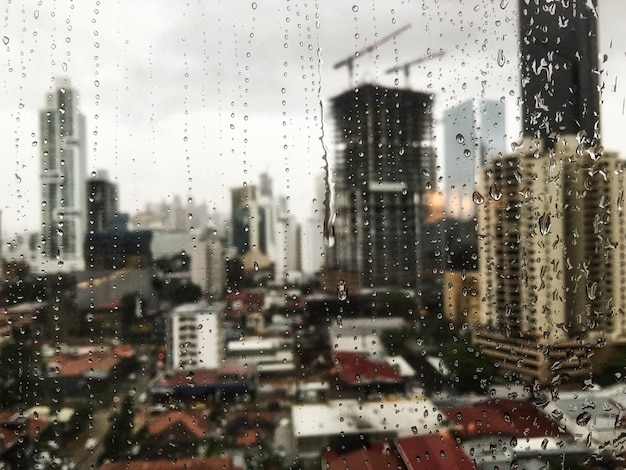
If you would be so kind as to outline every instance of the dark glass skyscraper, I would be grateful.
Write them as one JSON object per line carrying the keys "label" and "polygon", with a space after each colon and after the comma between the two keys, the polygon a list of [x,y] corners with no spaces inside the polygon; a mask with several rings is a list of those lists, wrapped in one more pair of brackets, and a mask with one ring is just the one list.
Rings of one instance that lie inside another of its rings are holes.
{"label": "dark glass skyscraper", "polygon": [[365,85],[334,97],[332,105],[337,141],[335,175],[336,203],[335,244],[329,251],[329,267],[356,273],[360,288],[414,288],[419,277],[421,224],[427,219],[426,207],[431,188],[436,185],[436,160],[432,143],[432,95],[403,89],[390,89],[374,85]]}
{"label": "dark glass skyscraper", "polygon": [[543,0],[519,0],[520,41],[524,135],[541,137],[550,146],[556,134],[576,134],[583,129],[589,141],[595,141],[599,136],[599,110],[597,30],[597,0],[566,0],[547,2]]}

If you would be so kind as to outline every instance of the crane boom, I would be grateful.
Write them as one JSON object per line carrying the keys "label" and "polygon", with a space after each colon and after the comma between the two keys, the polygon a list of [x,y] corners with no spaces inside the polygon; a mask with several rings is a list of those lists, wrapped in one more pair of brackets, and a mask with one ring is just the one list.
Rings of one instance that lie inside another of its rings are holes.
{"label": "crane boom", "polygon": [[355,60],[363,54],[371,52],[384,43],[392,39],[412,26],[410,23],[409,23],[387,35],[383,37],[371,44],[358,51],[352,55],[334,64],[333,68],[337,69],[343,66],[347,66],[349,73],[350,86],[352,86],[353,71],[353,64]]}
{"label": "crane boom", "polygon": [[441,57],[445,55],[445,50],[439,50],[439,51],[432,53],[426,55],[410,61],[400,65],[397,65],[385,71],[386,74],[392,73],[396,73],[401,70],[404,72],[407,88],[408,86],[409,72],[411,67],[420,63],[434,58]]}

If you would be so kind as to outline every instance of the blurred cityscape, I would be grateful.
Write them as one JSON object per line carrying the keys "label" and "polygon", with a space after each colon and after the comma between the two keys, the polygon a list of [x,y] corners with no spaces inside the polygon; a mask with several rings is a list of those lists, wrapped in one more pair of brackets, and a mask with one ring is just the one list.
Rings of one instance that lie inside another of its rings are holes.
{"label": "blurred cityscape", "polygon": [[[133,215],[119,212],[119,187],[105,170],[87,174],[86,120],[79,111],[77,93],[68,79],[59,79],[40,111],[42,231],[3,241],[0,292],[0,468],[114,469],[371,469],[623,468],[626,437],[626,215],[623,207],[626,163],[601,146],[596,10],[590,2],[571,0],[546,6],[520,0],[520,50],[523,138],[510,149],[505,148],[505,101],[475,99],[452,106],[444,115],[444,155],[437,155],[433,141],[433,94],[372,84],[353,87],[331,101],[336,161],[330,172],[300,183],[316,187],[309,218],[303,224],[291,214],[288,198],[275,193],[270,172],[230,191],[231,213],[220,214],[191,199],[151,204]],[[410,67],[445,51],[397,67],[408,75]],[[355,55],[338,64],[351,71]]]}

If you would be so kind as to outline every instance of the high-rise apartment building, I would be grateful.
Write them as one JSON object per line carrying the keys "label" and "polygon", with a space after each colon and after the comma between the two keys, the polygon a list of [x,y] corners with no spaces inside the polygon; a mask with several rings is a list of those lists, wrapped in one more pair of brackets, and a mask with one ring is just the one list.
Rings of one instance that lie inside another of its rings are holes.
{"label": "high-rise apartment building", "polygon": [[40,113],[41,168],[42,224],[42,253],[49,263],[46,269],[71,271],[84,269],[84,246],[87,223],[86,202],[86,137],[84,117],[79,113],[77,105],[78,98],[77,93],[70,85],[69,80],[61,79],[56,82],[53,91],[48,94],[45,108]]}
{"label": "high-rise apartment building", "polygon": [[626,276],[625,272],[626,246],[622,243],[626,227],[626,216],[622,208],[626,163],[608,152],[601,155],[588,151],[581,152],[575,135],[561,138],[552,149],[542,149],[540,141],[527,139],[524,146],[514,153],[493,159],[483,167],[478,191],[485,199],[478,212],[482,321],[486,326],[476,338],[487,353],[501,361],[502,369],[525,378],[545,381],[557,373],[581,378],[590,376],[589,349],[599,340],[626,340]]}
{"label": "high-rise apartment building", "polygon": [[445,111],[443,122],[444,128],[444,190],[447,216],[462,219],[472,218],[475,213],[475,206],[472,196],[476,186],[476,178],[478,170],[487,162],[489,157],[505,150],[505,122],[504,103],[496,100],[470,100],[461,103]]}
{"label": "high-rise apartment building", "polygon": [[426,219],[425,201],[437,182],[436,161],[432,139],[432,95],[403,89],[391,89],[375,85],[365,85],[336,96],[332,101],[332,111],[336,128],[335,206],[336,212],[335,243],[328,252],[328,267],[357,274],[360,289],[379,288],[413,288],[417,285],[420,265],[420,222]]}
{"label": "high-rise apartment building", "polygon": [[544,0],[519,0],[520,49],[521,63],[524,135],[541,138],[548,147],[556,140],[556,134],[576,134],[582,130],[590,142],[598,139],[600,118],[599,77],[597,37],[597,0],[573,0],[548,2]]}
{"label": "high-rise apartment building", "polygon": [[215,369],[220,366],[224,355],[224,347],[221,329],[225,307],[223,303],[202,301],[197,303],[180,305],[170,312],[167,318],[166,340],[168,352],[167,365],[169,370],[180,370]]}
{"label": "high-rise apartment building", "polygon": [[106,171],[101,170],[96,174],[92,175],[87,182],[87,231],[96,233],[103,232],[113,229],[121,222],[125,225],[122,227],[118,227],[118,230],[125,230],[126,217],[122,217],[119,213],[118,208],[118,192],[117,185],[109,180]]}

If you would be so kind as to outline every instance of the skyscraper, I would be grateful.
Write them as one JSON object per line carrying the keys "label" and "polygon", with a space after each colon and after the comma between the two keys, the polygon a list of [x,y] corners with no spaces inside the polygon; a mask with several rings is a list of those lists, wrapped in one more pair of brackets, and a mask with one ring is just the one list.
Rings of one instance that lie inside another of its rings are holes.
{"label": "skyscraper", "polygon": [[48,94],[45,107],[40,113],[41,166],[42,212],[42,251],[45,259],[51,262],[47,268],[71,271],[84,269],[84,244],[87,221],[85,192],[86,188],[86,142],[84,117],[78,112],[76,91],[72,89],[68,79],[61,79],[56,82],[54,90]]}
{"label": "skyscraper", "polygon": [[626,260],[626,247],[621,241],[626,229],[626,216],[620,207],[626,176],[626,164],[609,152],[599,157],[587,152],[579,152],[576,137],[562,137],[550,150],[538,148],[536,140],[527,139],[524,146],[514,153],[493,159],[482,168],[479,189],[485,200],[479,207],[478,218],[482,317],[488,327],[477,337],[489,355],[502,360],[501,368],[524,377],[545,381],[554,374],[565,373],[570,377],[589,377],[588,349],[598,339],[623,341],[626,337],[626,278],[623,267]]}
{"label": "skyscraper", "polygon": [[332,109],[336,131],[336,156],[335,179],[336,200],[335,245],[329,249],[328,267],[357,273],[360,288],[415,288],[419,275],[420,223],[426,219],[426,196],[436,184],[436,161],[432,140],[432,95],[401,89],[390,89],[374,85],[365,85],[333,98]]}
{"label": "skyscraper", "polygon": [[443,121],[444,127],[444,187],[447,216],[464,219],[473,217],[475,213],[475,206],[472,197],[476,184],[476,176],[479,168],[488,162],[488,158],[504,150],[505,140],[505,126],[504,103],[494,100],[468,100],[446,110]]}
{"label": "skyscraper", "polygon": [[524,135],[542,138],[548,146],[557,139],[554,134],[576,134],[581,130],[586,133],[586,140],[595,141],[599,135],[599,79],[597,36],[597,0],[575,0],[547,2],[543,0],[519,0],[520,22],[520,41]]}
{"label": "skyscraper", "polygon": [[[87,180],[87,211],[88,217],[87,230],[91,232],[103,232],[114,228],[116,224],[122,222],[123,217],[118,214],[118,192],[117,185],[108,179],[106,171],[102,170],[95,174]],[[125,225],[120,229],[126,229]]]}

